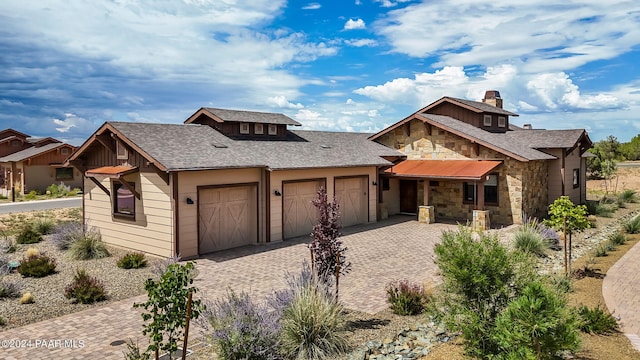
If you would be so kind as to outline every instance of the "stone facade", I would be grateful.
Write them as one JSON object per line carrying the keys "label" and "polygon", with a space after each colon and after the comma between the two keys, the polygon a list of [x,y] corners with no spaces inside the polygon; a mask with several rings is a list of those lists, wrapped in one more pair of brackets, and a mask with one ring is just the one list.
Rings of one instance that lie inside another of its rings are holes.
{"label": "stone facade", "polygon": [[[381,136],[376,141],[384,145],[397,149],[406,154],[408,160],[432,159],[437,160],[466,159],[491,160],[500,160],[504,163],[497,168],[498,182],[498,205],[485,204],[485,208],[490,212],[491,222],[495,224],[506,224],[521,223],[523,216],[541,216],[546,211],[547,199],[547,165],[545,161],[536,161],[522,162],[498,152],[441,129],[427,125],[419,120],[415,119]],[[428,184],[430,193],[429,204],[435,207],[436,218],[444,218],[462,221],[472,221],[474,205],[463,203],[463,189],[464,181],[446,181],[440,180],[431,185],[427,178],[418,183],[418,205],[423,205],[424,183]]]}

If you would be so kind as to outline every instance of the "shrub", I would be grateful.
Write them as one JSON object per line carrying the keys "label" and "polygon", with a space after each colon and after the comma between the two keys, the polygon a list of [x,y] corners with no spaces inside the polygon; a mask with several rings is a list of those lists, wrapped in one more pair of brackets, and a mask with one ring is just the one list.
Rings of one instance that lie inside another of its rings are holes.
{"label": "shrub", "polygon": [[124,269],[135,269],[142,268],[147,266],[147,261],[143,253],[128,253],[118,260],[117,266]]}
{"label": "shrub", "polygon": [[96,278],[88,275],[84,269],[76,271],[73,282],[65,287],[65,297],[69,299],[75,299],[76,302],[84,304],[88,304],[98,302],[106,299],[106,293],[103,282]]}
{"label": "shrub", "polygon": [[594,252],[595,257],[602,257],[607,256],[608,250],[607,252],[607,247],[605,244],[601,244],[597,246],[596,245]]}
{"label": "shrub", "polygon": [[407,280],[402,280],[400,281],[392,282],[386,286],[387,300],[390,303],[390,307],[395,314],[402,315],[416,315],[423,312],[430,297],[421,285],[413,283]]}
{"label": "shrub", "polygon": [[626,241],[626,237],[621,232],[617,231],[608,236],[608,241],[616,245],[623,245]]}
{"label": "shrub", "polygon": [[631,234],[635,234],[640,233],[640,215],[636,215],[636,216],[628,220],[623,223],[623,227],[626,233]]}
{"label": "shrub", "polygon": [[2,317],[0,317],[0,326],[5,326],[6,324],[6,320]]}
{"label": "shrub", "polygon": [[267,306],[254,303],[245,291],[238,294],[230,290],[225,296],[206,308],[206,328],[212,328],[212,338],[221,359],[240,359],[273,360],[279,359],[278,352],[279,336],[281,327],[280,320],[281,313],[273,311]]}
{"label": "shrub", "polygon": [[46,255],[43,254],[23,259],[17,269],[20,274],[26,277],[35,277],[37,278],[46,276],[55,273],[56,264],[55,260]]}
{"label": "shrub", "polygon": [[137,339],[135,343],[130,339],[126,342],[127,350],[123,352],[125,360],[149,360],[151,357],[149,353],[141,350],[140,346],[137,341]]}
{"label": "shrub", "polygon": [[46,235],[52,233],[55,228],[56,223],[54,219],[46,217],[40,217],[35,219],[32,223],[32,227],[34,230],[42,235]]}
{"label": "shrub", "polygon": [[4,280],[0,280],[0,299],[7,298],[14,298],[20,296],[20,292],[22,288],[22,283],[18,282],[12,282],[8,281]]}
{"label": "shrub", "polygon": [[67,195],[70,190],[70,187],[63,184],[51,184],[51,185],[47,187],[47,194],[52,196],[55,197],[62,197]]}
{"label": "shrub", "polygon": [[42,237],[38,232],[34,231],[32,227],[30,226],[25,226],[21,232],[19,234],[16,241],[19,244],[30,244],[37,243],[41,241],[42,241]]}
{"label": "shrub", "polygon": [[19,301],[20,304],[30,304],[34,303],[34,299],[33,295],[29,292],[25,292],[21,297]]}
{"label": "shrub", "polygon": [[638,198],[637,193],[635,190],[627,189],[618,195],[618,199],[626,203],[634,203],[638,202]]}
{"label": "shrub", "polygon": [[332,294],[327,284],[319,280],[317,274],[305,278],[301,276],[299,281],[288,281],[292,285],[290,303],[284,308],[281,321],[282,327],[280,349],[285,358],[298,359],[332,359],[348,349],[348,343],[340,332],[344,323],[342,307]]}
{"label": "shrub", "polygon": [[14,240],[7,237],[3,241],[0,245],[0,248],[2,252],[7,253],[14,253],[17,251],[17,247],[15,242]]}
{"label": "shrub", "polygon": [[579,320],[579,329],[584,332],[595,334],[608,334],[618,330],[618,324],[615,318],[606,310],[599,305],[593,309],[583,305],[577,309]]}
{"label": "shrub", "polygon": [[10,268],[9,263],[10,263],[10,259],[8,256],[4,255],[0,255],[0,276],[2,276],[7,274],[10,272]]}
{"label": "shrub", "polygon": [[546,256],[546,251],[548,247],[548,243],[538,232],[533,229],[529,227],[523,226],[516,232],[514,238],[515,244],[515,248],[520,251],[542,257]]}
{"label": "shrub", "polygon": [[520,358],[553,359],[558,351],[577,350],[580,342],[575,316],[566,307],[566,301],[556,293],[546,288],[542,283],[534,281],[529,284],[523,289],[522,294],[508,305],[504,312],[499,315],[496,321],[495,337],[501,349],[500,353],[506,358]]}
{"label": "shrub", "polygon": [[551,278],[551,283],[558,292],[563,293],[569,293],[574,291],[572,279],[570,277],[564,276],[560,275],[562,276],[556,276]]}
{"label": "shrub", "polygon": [[26,198],[24,199],[32,200],[36,199],[38,195],[40,195],[39,191],[35,190],[31,190],[29,193],[24,196]]}
{"label": "shrub", "polygon": [[83,236],[75,240],[69,247],[69,256],[75,260],[84,260],[104,258],[110,256],[110,254],[105,245],[102,241],[100,233],[96,231],[86,231]]}
{"label": "shrub", "polygon": [[25,254],[26,258],[34,257],[40,255],[40,251],[36,248],[30,247],[26,250]]}
{"label": "shrub", "polygon": [[85,233],[87,232],[86,226],[81,223],[77,221],[72,221],[68,222],[65,222],[58,225],[50,238],[51,240],[59,250],[66,250],[77,240],[85,237]]}
{"label": "shrub", "polygon": [[603,198],[603,200],[599,201],[586,201],[585,205],[587,209],[588,214],[593,215],[604,217],[608,217],[608,218],[612,217],[617,209],[617,205],[614,203],[608,202],[607,198]]}

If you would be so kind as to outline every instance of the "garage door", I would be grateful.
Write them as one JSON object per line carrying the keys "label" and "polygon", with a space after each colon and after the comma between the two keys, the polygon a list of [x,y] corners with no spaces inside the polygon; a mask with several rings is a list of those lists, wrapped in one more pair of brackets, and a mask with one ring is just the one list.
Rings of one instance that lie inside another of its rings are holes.
{"label": "garage door", "polygon": [[257,188],[254,184],[249,186],[220,187],[199,190],[199,253],[203,254],[215,251],[256,243],[257,239]]}
{"label": "garage door", "polygon": [[304,235],[309,235],[313,227],[317,222],[317,211],[311,202],[315,199],[319,187],[323,185],[323,181],[316,181],[292,182],[283,184],[283,223],[284,239]]}
{"label": "garage door", "polygon": [[367,177],[353,177],[351,178],[341,178],[335,180],[335,192],[336,198],[340,206],[342,225],[344,227],[368,222],[368,210],[367,203],[368,199],[367,192]]}

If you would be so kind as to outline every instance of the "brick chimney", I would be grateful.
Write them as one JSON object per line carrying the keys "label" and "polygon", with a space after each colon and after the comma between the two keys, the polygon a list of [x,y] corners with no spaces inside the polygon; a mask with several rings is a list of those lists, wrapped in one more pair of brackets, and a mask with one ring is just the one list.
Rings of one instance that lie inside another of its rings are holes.
{"label": "brick chimney", "polygon": [[499,91],[493,90],[489,90],[485,92],[485,95],[481,102],[500,108],[504,107],[503,106],[503,101],[500,95]]}

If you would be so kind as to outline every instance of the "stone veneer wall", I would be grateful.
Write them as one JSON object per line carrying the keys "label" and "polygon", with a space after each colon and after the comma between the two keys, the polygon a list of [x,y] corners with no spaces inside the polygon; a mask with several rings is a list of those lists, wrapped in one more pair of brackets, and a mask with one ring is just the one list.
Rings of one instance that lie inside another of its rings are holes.
{"label": "stone veneer wall", "polygon": [[[498,168],[499,206],[485,206],[491,212],[491,220],[493,224],[504,224],[521,223],[523,215],[523,209],[535,209],[535,211],[526,210],[525,213],[530,216],[535,212],[546,209],[546,182],[546,163],[542,161],[522,162],[482,146],[479,147],[479,154],[475,154],[475,145],[468,140],[438,128],[432,126],[432,134],[428,135],[426,125],[418,120],[409,121],[410,130],[404,125],[382,136],[375,141],[405,153],[408,160],[433,159],[441,160],[448,159],[469,159],[502,160],[503,164]],[[438,187],[431,186],[430,205],[435,205],[436,221],[438,217],[460,220],[472,220],[473,205],[463,203],[463,181],[439,181]],[[423,183],[418,183],[418,205],[423,205]]]}

